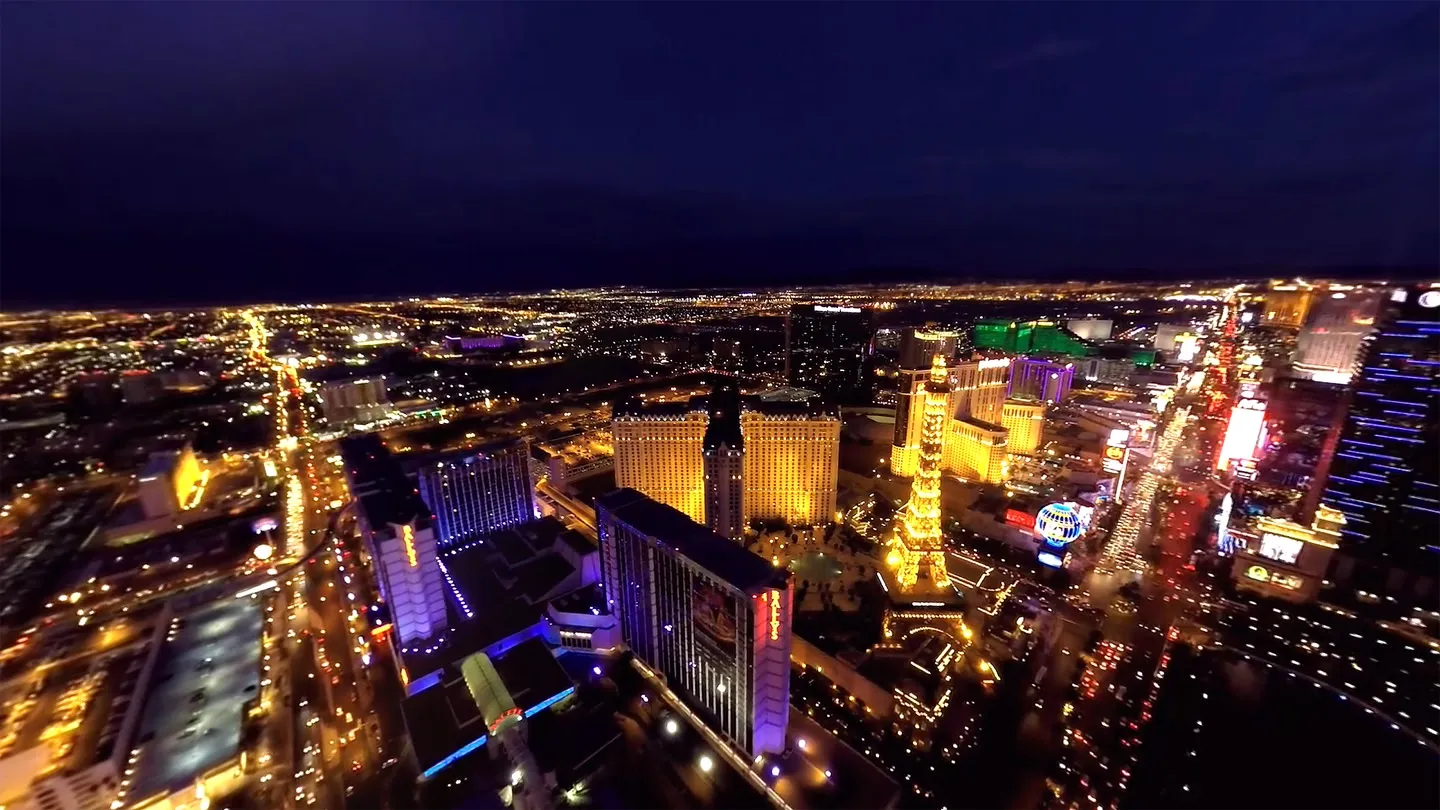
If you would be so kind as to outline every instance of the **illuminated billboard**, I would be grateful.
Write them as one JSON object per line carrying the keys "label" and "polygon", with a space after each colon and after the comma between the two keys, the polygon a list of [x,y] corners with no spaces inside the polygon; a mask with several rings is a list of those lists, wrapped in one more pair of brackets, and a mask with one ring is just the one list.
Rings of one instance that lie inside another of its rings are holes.
{"label": "illuminated billboard", "polygon": [[1114,473],[1119,473],[1123,470],[1125,461],[1125,456],[1127,452],[1126,448],[1113,446],[1107,446],[1104,451],[1102,462],[1102,468],[1105,472]]}
{"label": "illuminated billboard", "polygon": [[1005,515],[1005,523],[1011,525],[1031,530],[1035,529],[1036,518],[1027,512],[1011,508],[1006,510]]}
{"label": "illuminated billboard", "polygon": [[1044,540],[1037,551],[1037,560],[1041,565],[1052,568],[1060,568],[1064,566],[1068,557],[1067,546],[1079,537],[1085,530],[1085,520],[1079,512],[1075,503],[1051,503],[1037,513],[1034,532]]}
{"label": "illuminated billboard", "polygon": [[1220,553],[1227,556],[1232,555],[1236,549],[1236,538],[1231,534],[1229,529],[1233,505],[1233,497],[1231,492],[1227,492],[1224,498],[1220,509],[1215,519],[1218,528],[1217,535],[1217,543]]}
{"label": "illuminated billboard", "polygon": [[1193,362],[1198,352],[1199,346],[1199,338],[1192,334],[1187,333],[1177,337],[1176,341],[1178,346],[1177,360],[1181,363],[1188,363]]}
{"label": "illuminated billboard", "polygon": [[1281,563],[1292,564],[1296,562],[1305,545],[1304,541],[1267,532],[1262,535],[1260,546],[1257,553],[1261,556]]}
{"label": "illuminated billboard", "polygon": [[697,639],[712,651],[726,660],[734,659],[736,647],[737,631],[735,602],[733,597],[698,577],[694,581],[692,591],[692,619]]}
{"label": "illuminated billboard", "polygon": [[1252,460],[1260,443],[1263,429],[1266,405],[1263,401],[1251,399],[1241,399],[1232,410],[1220,452],[1216,462],[1217,469],[1223,470],[1227,468],[1232,460]]}
{"label": "illuminated billboard", "polygon": [[1246,577],[1255,581],[1267,583],[1289,590],[1299,590],[1304,582],[1299,577],[1267,569],[1258,565],[1250,565],[1245,572]]}

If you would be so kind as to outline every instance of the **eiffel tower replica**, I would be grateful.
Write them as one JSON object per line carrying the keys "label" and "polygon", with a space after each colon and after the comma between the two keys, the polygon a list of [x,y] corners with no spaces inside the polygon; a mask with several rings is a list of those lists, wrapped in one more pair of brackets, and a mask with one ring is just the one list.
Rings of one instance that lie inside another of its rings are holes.
{"label": "eiffel tower replica", "polygon": [[950,416],[947,405],[950,391],[947,369],[943,356],[937,354],[933,359],[929,378],[918,392],[925,400],[918,468],[913,478],[911,494],[898,522],[887,559],[894,571],[894,582],[902,593],[931,592],[941,589],[948,591],[949,580],[941,529],[940,491],[944,436]]}

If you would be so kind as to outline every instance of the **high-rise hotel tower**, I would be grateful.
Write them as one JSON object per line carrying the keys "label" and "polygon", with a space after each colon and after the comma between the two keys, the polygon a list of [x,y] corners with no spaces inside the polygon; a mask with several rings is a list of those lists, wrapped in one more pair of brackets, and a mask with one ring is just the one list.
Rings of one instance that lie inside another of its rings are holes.
{"label": "high-rise hotel tower", "polygon": [[860,307],[821,305],[794,305],[786,322],[786,379],[789,385],[818,392],[827,399],[844,404],[864,403],[870,398],[869,360],[874,331],[872,310]]}
{"label": "high-rise hotel tower", "polygon": [[709,422],[709,412],[700,401],[678,403],[644,404],[632,400],[615,403],[612,426],[617,486],[637,489],[655,500],[678,510],[697,522],[705,523],[704,453],[703,446]]}
{"label": "high-rise hotel tower", "polygon": [[357,522],[374,564],[381,595],[389,607],[398,643],[395,648],[406,653],[433,648],[444,643],[448,622],[442,574],[439,566],[433,518],[400,466],[376,434],[367,434],[343,439],[340,446],[348,487],[358,504]]}
{"label": "high-rise hotel tower", "polygon": [[1440,285],[1419,284],[1392,290],[1353,381],[1352,400],[1332,450],[1333,460],[1320,500],[1345,515],[1339,560],[1330,578],[1357,591],[1384,595],[1394,600],[1433,607],[1440,556]]}
{"label": "high-rise hotel tower", "polygon": [[595,499],[606,604],[619,622],[624,640],[643,667],[663,675],[670,688],[712,728],[752,755],[783,752],[788,721],[793,580],[791,574],[668,507],[632,489],[619,489]]}
{"label": "high-rise hotel tower", "polygon": [[820,525],[834,520],[841,422],[837,409],[814,400],[803,402],[766,402],[757,397],[741,397],[723,387],[709,397],[693,397],[689,402],[645,405],[634,402],[616,403],[613,429],[617,486],[633,488],[726,536],[736,538],[751,520],[776,520],[795,526]]}
{"label": "high-rise hotel tower", "polygon": [[529,472],[529,449],[526,440],[516,439],[490,443],[458,453],[420,462],[418,466],[419,494],[435,515],[438,541],[442,549],[458,545],[485,533],[535,519],[535,506]]}
{"label": "high-rise hotel tower", "polygon": [[[1003,424],[1007,407],[1007,390],[1011,377],[1011,360],[1004,358],[980,358],[950,363],[946,372],[945,433],[942,445],[941,469],[970,480],[991,483],[1003,482],[1006,473],[1008,452],[1007,429]],[[891,454],[891,472],[908,478],[916,474],[927,399],[918,392],[928,384],[933,356],[949,357],[940,351],[927,360],[924,372],[901,370],[896,413],[896,432]],[[1039,424],[1033,435],[1027,434],[1024,446],[1039,442]],[[941,348],[947,343],[935,341]]]}
{"label": "high-rise hotel tower", "polygon": [[890,465],[893,473],[908,477],[914,475],[918,462],[923,420],[924,399],[920,392],[930,373],[933,358],[937,355],[950,359],[954,357],[959,336],[958,332],[912,327],[902,333],[897,384],[894,437],[891,450]]}

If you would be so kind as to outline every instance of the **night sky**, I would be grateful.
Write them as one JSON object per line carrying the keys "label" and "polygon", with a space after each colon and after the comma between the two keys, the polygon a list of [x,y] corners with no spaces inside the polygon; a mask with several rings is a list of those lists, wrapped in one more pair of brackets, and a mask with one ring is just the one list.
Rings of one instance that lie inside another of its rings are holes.
{"label": "night sky", "polygon": [[1440,6],[1396,3],[742,3],[558,3],[6,3],[0,51],[0,306],[333,298],[623,283],[708,284],[856,280],[862,267],[904,268],[894,276],[997,278],[1206,270],[1435,265],[1440,243]]}

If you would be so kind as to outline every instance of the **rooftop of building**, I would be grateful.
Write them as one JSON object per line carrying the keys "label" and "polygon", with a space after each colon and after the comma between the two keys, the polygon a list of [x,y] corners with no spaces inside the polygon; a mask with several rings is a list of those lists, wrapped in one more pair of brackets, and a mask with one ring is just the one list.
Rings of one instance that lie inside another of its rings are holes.
{"label": "rooftop of building", "polygon": [[742,398],[742,413],[758,413],[771,416],[839,417],[840,411],[836,405],[817,396],[804,399],[768,399],[763,395],[749,395]]}
{"label": "rooftop of building", "polygon": [[184,788],[202,774],[232,759],[240,751],[246,706],[258,697],[263,614],[259,601],[252,599],[219,599],[179,618],[173,638],[162,651],[152,680],[156,685],[146,701],[137,738],[140,752],[128,793],[139,799]]}
{"label": "rooftop of building", "polygon": [[633,489],[622,488],[596,499],[597,512],[603,510],[633,528],[670,547],[721,580],[746,593],[772,588],[783,588],[791,575],[787,569],[777,567],[732,541],[695,522],[678,510],[653,500]]}
{"label": "rooftop of building", "polygon": [[976,418],[972,416],[967,416],[956,420],[976,427],[987,431],[996,432],[1002,432],[1005,430],[1002,426]]}
{"label": "rooftop of building", "polygon": [[[739,415],[757,413],[770,416],[813,417],[839,418],[840,412],[836,405],[809,391],[797,388],[784,388],[758,394],[738,395]],[[614,417],[647,418],[675,418],[694,413],[705,413],[714,425],[716,408],[711,405],[715,394],[703,394],[682,401],[648,402],[635,397],[616,402],[613,411]]]}
{"label": "rooftop of building", "polygon": [[188,443],[178,442],[170,442],[168,446],[151,453],[147,462],[140,473],[140,481],[147,481],[168,475],[174,470],[180,459],[190,448]]}
{"label": "rooftop of building", "polygon": [[514,451],[524,453],[528,448],[528,441],[523,437],[507,437],[488,441],[458,450],[407,454],[401,459],[396,459],[404,472],[416,471],[428,466],[452,464],[467,464],[483,461],[491,457]]}
{"label": "rooftop of building", "polygon": [[106,659],[75,660],[28,675],[22,674],[10,680],[8,688],[0,689],[0,702],[10,711],[8,740],[0,745],[0,772],[5,775],[5,784],[0,786],[0,796],[24,789],[24,785],[57,773],[75,773],[115,757],[124,720],[135,701],[143,700],[146,685],[138,679],[155,637]]}
{"label": "rooftop of building", "polygon": [[566,482],[566,487],[571,490],[577,500],[593,507],[596,498],[616,488],[616,477],[613,469],[608,469],[578,480],[571,480]]}
{"label": "rooftop of building", "polygon": [[593,583],[551,601],[550,605],[556,610],[565,613],[583,613],[590,612],[596,615],[606,611],[606,603],[603,590],[600,583]]}
{"label": "rooftop of building", "polygon": [[404,524],[414,522],[421,527],[429,526],[432,519],[431,512],[421,499],[412,482],[377,434],[364,434],[341,439],[340,450],[352,491],[357,497],[368,524],[373,529],[390,524]]}
{"label": "rooftop of building", "polygon": [[529,710],[573,686],[571,679],[544,641],[538,638],[531,638],[509,649],[492,662],[516,706]]}
{"label": "rooftop of building", "polygon": [[584,554],[596,551],[597,547],[596,543],[576,530],[567,528],[556,538],[557,546],[562,544],[577,554]]}
{"label": "rooftop of building", "polygon": [[[403,700],[401,706],[422,772],[435,766],[456,752],[486,736],[488,732],[483,716],[461,672],[461,666],[467,655],[458,658],[445,666],[439,683]],[[530,716],[542,711],[574,687],[571,678],[542,640],[535,638],[519,643],[490,661],[515,706]],[[414,729],[425,729],[423,734],[412,733]]]}
{"label": "rooftop of building", "polygon": [[547,517],[485,534],[481,539],[483,545],[489,545],[492,552],[498,553],[504,565],[508,567],[519,566],[550,550],[559,536],[566,528],[555,518]]}
{"label": "rooftop of building", "polygon": [[582,580],[575,566],[558,551],[558,545],[580,545],[586,553],[599,553],[595,546],[583,537],[577,538],[552,517],[492,532],[443,558],[448,575],[447,606],[450,617],[448,641],[441,649],[428,654],[416,651],[403,655],[412,677],[418,677],[521,634],[539,630],[549,600]]}

